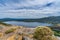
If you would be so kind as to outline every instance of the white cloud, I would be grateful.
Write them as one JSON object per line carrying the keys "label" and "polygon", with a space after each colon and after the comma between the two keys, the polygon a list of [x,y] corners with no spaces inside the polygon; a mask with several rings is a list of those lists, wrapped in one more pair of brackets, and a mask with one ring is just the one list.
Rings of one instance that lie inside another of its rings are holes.
{"label": "white cloud", "polygon": [[0,18],[6,18],[4,17],[11,18],[38,18],[51,16],[56,16],[60,15],[60,14],[57,13],[58,10],[49,10],[51,11],[47,10],[7,10],[9,11],[1,12],[0,15],[1,15]]}
{"label": "white cloud", "polygon": [[[60,13],[60,5],[58,0],[57,1],[55,0],[27,0],[23,1],[15,3],[11,1],[6,2],[5,5],[7,6],[3,6],[1,3],[2,7],[0,5],[0,18],[7,18],[5,17],[11,18],[9,17],[14,18],[38,18],[50,16],[60,16],[59,11]],[[23,8],[25,9],[19,9],[15,10],[16,8],[27,7],[35,7],[36,5],[37,10],[33,9],[29,9]],[[47,7],[43,7],[42,6],[46,5],[48,3],[50,3],[51,2],[55,3],[53,5],[48,7],[48,5]],[[42,9],[37,8],[37,5],[40,7],[42,7],[42,8]],[[19,1],[20,1],[21,0],[19,0]]]}
{"label": "white cloud", "polygon": [[[1,4],[1,6],[4,4],[4,5],[6,5],[6,6],[1,7],[1,9],[12,9],[12,8],[14,9],[19,7],[30,7],[31,6],[39,5],[39,6],[46,5],[47,3],[53,2],[54,0],[19,0],[20,2],[18,2],[18,0],[15,0],[13,1],[13,0],[9,0],[8,2],[7,0],[1,1],[0,5]],[[14,2],[17,1],[17,3]],[[2,2],[4,2],[2,5]],[[4,1],[5,1],[5,2]]]}

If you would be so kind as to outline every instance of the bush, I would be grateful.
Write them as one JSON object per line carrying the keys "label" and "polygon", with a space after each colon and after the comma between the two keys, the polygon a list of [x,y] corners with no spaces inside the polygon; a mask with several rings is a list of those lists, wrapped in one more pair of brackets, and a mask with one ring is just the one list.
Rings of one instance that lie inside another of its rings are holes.
{"label": "bush", "polygon": [[53,36],[45,36],[40,40],[56,40],[58,39]]}
{"label": "bush", "polygon": [[50,28],[46,27],[37,27],[35,30],[33,37],[38,40],[53,40],[53,36],[54,34],[52,30]]}
{"label": "bush", "polygon": [[60,38],[60,31],[56,30],[54,30],[54,34],[55,36],[59,36]]}
{"label": "bush", "polygon": [[17,29],[12,28],[8,30],[4,33],[7,34],[15,31]]}

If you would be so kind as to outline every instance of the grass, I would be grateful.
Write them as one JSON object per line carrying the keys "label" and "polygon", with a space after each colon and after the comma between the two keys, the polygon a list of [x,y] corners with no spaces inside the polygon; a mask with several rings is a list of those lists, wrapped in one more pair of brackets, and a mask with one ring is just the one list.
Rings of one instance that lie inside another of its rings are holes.
{"label": "grass", "polygon": [[60,38],[60,31],[58,30],[54,30],[54,34],[55,36],[59,36]]}
{"label": "grass", "polygon": [[6,40],[14,40],[14,39],[16,35],[13,35],[11,36]]}
{"label": "grass", "polygon": [[60,38],[60,29],[55,29],[50,27],[53,31],[55,36],[59,36]]}
{"label": "grass", "polygon": [[3,37],[3,33],[0,33],[0,38]]}
{"label": "grass", "polygon": [[5,24],[7,23],[0,22],[0,24],[7,26],[11,26],[11,24]]}
{"label": "grass", "polygon": [[4,33],[6,34],[14,32],[16,29],[14,28],[12,28],[8,30]]}

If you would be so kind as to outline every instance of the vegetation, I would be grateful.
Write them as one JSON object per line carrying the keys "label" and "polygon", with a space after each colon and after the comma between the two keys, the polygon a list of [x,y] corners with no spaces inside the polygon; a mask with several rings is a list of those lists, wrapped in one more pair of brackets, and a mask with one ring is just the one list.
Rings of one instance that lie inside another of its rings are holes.
{"label": "vegetation", "polygon": [[9,37],[8,38],[7,40],[15,40],[15,36],[17,36],[15,34]]}
{"label": "vegetation", "polygon": [[10,21],[20,21],[31,22],[41,22],[52,23],[60,23],[60,16],[50,16],[52,17],[47,17],[34,19],[20,19],[10,18],[6,18],[0,19],[1,22]]}
{"label": "vegetation", "polygon": [[8,30],[4,33],[7,34],[13,32],[17,29],[14,28],[12,28]]}
{"label": "vegetation", "polygon": [[3,35],[3,33],[0,33],[0,39]]}
{"label": "vegetation", "polygon": [[60,31],[58,30],[54,30],[54,34],[55,36],[59,36],[60,38]]}
{"label": "vegetation", "polygon": [[46,27],[38,27],[35,29],[34,36],[33,37],[38,40],[56,40],[58,39],[53,36],[54,34],[52,30],[50,28]]}
{"label": "vegetation", "polygon": [[1,27],[0,25],[0,30],[3,29],[2,25]]}
{"label": "vegetation", "polygon": [[60,26],[51,26],[53,27],[49,27],[54,31],[54,34],[55,36],[59,36],[60,38]]}
{"label": "vegetation", "polygon": [[9,24],[5,24],[7,23],[0,22],[0,24],[7,26],[12,26]]}

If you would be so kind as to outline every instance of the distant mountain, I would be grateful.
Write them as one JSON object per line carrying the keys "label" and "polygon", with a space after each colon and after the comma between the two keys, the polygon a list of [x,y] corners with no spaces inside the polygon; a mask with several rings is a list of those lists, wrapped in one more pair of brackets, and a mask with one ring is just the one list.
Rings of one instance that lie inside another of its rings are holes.
{"label": "distant mountain", "polygon": [[42,22],[53,23],[60,23],[60,16],[52,16],[50,17],[41,18],[40,20]]}
{"label": "distant mountain", "polygon": [[32,19],[22,19],[10,18],[6,18],[0,19],[0,21],[19,21],[30,22],[40,22],[51,23],[60,23],[60,16],[53,16],[49,17],[42,18]]}

